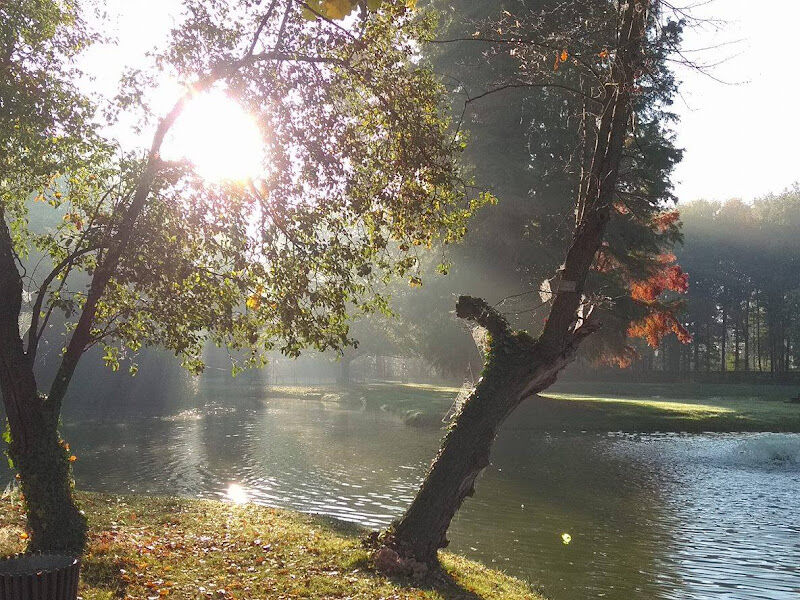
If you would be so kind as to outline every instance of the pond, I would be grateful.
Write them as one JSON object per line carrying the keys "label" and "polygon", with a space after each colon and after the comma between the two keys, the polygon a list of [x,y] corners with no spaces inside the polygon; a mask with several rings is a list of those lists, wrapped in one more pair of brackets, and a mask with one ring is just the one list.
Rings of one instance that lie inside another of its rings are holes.
{"label": "pond", "polygon": [[[797,598],[800,593],[800,434],[646,435],[569,433],[543,434],[527,430],[524,415],[511,421],[498,438],[491,463],[451,528],[451,550],[537,583],[542,593],[553,600],[614,599]],[[65,434],[79,458],[74,469],[80,489],[118,493],[164,494],[249,501],[327,515],[375,528],[388,524],[410,501],[439,443],[439,430],[411,428],[387,412],[313,400],[265,398],[257,385],[202,385],[196,390],[197,408],[166,416],[143,416],[67,421]],[[572,536],[569,545],[562,540],[564,532]]]}

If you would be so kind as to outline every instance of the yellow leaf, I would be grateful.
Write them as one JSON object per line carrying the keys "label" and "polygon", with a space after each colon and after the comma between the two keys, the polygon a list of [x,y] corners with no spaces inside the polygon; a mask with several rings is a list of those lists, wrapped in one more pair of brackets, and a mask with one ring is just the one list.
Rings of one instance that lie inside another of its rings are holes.
{"label": "yellow leaf", "polygon": [[254,294],[247,298],[246,304],[247,308],[252,310],[256,310],[260,307],[261,299],[259,295]]}
{"label": "yellow leaf", "polygon": [[357,4],[349,0],[325,0],[323,4],[324,14],[331,19],[341,19],[350,14]]}
{"label": "yellow leaf", "polygon": [[321,4],[321,0],[307,0],[306,5],[308,6],[303,8],[302,13],[303,18],[307,20],[313,21],[317,19],[317,14],[324,14],[324,10]]}
{"label": "yellow leaf", "polygon": [[560,57],[561,62],[565,62],[566,61],[568,57],[568,53],[567,50],[562,50]]}

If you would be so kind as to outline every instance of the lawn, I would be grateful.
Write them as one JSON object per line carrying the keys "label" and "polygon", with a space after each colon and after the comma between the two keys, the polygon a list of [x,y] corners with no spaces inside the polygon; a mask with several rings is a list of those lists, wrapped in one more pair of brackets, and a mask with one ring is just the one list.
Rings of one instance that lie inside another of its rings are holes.
{"label": "lawn", "polygon": [[[359,599],[504,600],[540,599],[527,583],[452,554],[442,553],[444,572],[423,581],[387,578],[372,570],[367,552],[359,542],[363,531],[337,522],[266,507],[199,500],[78,493],[78,499],[90,522],[90,543],[83,563],[80,596],[85,600],[182,598],[186,599],[211,598],[219,600],[267,598]],[[5,555],[21,551],[24,545],[24,519],[19,503],[6,496],[0,504],[0,549]]]}
{"label": "lawn", "polygon": [[[510,419],[509,426],[545,431],[628,431],[633,432],[674,431],[698,432],[769,431],[800,432],[800,404],[792,404],[785,401],[800,392],[796,387],[775,385],[713,384],[645,384],[567,382],[558,384],[538,397],[527,400]],[[448,412],[460,388],[419,384],[382,383],[339,388],[332,386],[283,387],[270,389],[272,396],[316,398],[325,401],[362,405],[368,408],[381,409],[397,415],[411,425],[435,427],[442,426],[442,417]]]}

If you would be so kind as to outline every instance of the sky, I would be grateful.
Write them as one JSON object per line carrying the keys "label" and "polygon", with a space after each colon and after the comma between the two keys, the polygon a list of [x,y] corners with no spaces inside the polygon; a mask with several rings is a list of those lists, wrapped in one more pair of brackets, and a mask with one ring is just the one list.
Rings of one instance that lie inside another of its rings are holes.
{"label": "sky", "polygon": [[714,0],[708,4],[694,8],[692,12],[702,17],[715,16],[725,20],[718,29],[708,24],[688,31],[685,40],[687,49],[702,48],[725,42],[737,42],[721,48],[691,54],[709,62],[722,59],[727,61],[709,70],[710,76],[681,69],[677,73],[682,80],[681,95],[674,107],[681,118],[677,131],[677,142],[685,151],[684,159],[675,172],[677,197],[682,202],[698,199],[721,200],[736,197],[749,201],[770,192],[779,192],[800,179],[800,82],[797,61],[798,24],[800,20],[800,0]]}
{"label": "sky", "polygon": [[[800,21],[800,0],[673,0],[691,8],[691,14],[701,19],[714,18],[720,22],[701,22],[687,29],[684,47],[690,50],[726,45],[689,54],[700,63],[723,62],[702,73],[682,67],[676,67],[682,86],[674,107],[681,120],[677,127],[677,144],[685,150],[684,159],[675,172],[675,189],[680,202],[702,199],[719,200],[738,197],[748,201],[770,192],[778,192],[800,179],[800,152],[796,149],[800,139],[800,80],[797,76],[797,25]],[[117,37],[118,45],[93,48],[85,65],[96,77],[94,85],[105,94],[113,94],[122,65],[140,62],[144,52],[165,39],[180,4],[178,0],[110,0],[105,3],[110,19],[109,33]]]}

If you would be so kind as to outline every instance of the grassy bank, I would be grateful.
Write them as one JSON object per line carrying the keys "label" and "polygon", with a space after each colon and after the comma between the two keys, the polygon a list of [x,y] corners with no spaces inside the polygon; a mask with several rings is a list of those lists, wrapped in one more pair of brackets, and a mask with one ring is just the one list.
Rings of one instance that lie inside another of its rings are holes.
{"label": "grassy bank", "polygon": [[424,384],[404,383],[376,383],[364,385],[356,385],[345,387],[330,385],[304,386],[274,386],[269,389],[269,396],[320,400],[324,402],[338,403],[388,412],[396,415],[411,425],[426,426],[441,426],[443,418],[453,404],[455,398],[459,392],[459,388]]}
{"label": "grassy bank", "polygon": [[[442,555],[446,573],[425,582],[387,578],[374,572],[359,541],[360,530],[297,513],[250,505],[237,505],[213,501],[79,493],[80,503],[90,522],[90,544],[83,565],[80,595],[85,600],[181,598],[185,599],[212,598],[219,600],[265,598],[364,599],[515,600],[539,598],[527,584],[452,554]],[[0,505],[0,551],[5,555],[23,550],[24,520],[20,508],[7,498]]]}
{"label": "grassy bank", "polygon": [[[561,431],[702,432],[767,431],[800,432],[800,404],[790,404],[785,401],[800,392],[793,386],[760,386],[736,384],[663,384],[575,383],[559,383],[541,396],[527,400],[512,418],[510,425],[536,431]],[[374,384],[342,388],[323,386],[273,388],[270,393],[275,396],[315,398],[322,401],[358,404],[394,413],[411,425],[440,426],[442,418],[449,410],[459,390],[448,387],[400,383],[394,384]]]}

